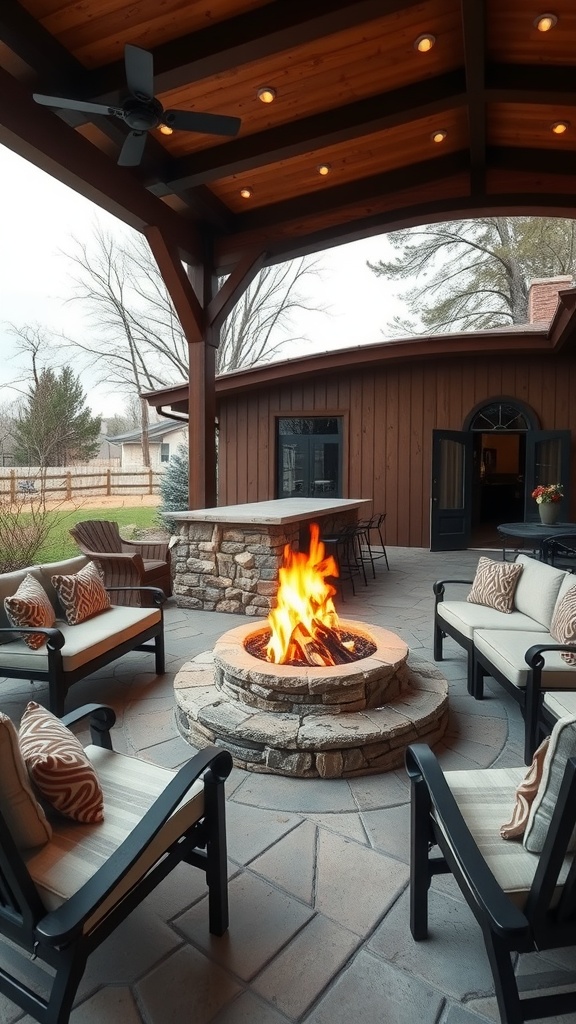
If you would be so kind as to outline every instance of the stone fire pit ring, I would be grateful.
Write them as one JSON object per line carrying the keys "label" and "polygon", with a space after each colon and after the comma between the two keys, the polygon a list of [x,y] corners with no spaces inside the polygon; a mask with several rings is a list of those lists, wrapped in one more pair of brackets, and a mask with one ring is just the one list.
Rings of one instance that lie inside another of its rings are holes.
{"label": "stone fire pit ring", "polygon": [[448,684],[436,667],[408,656],[408,647],[392,632],[362,623],[341,621],[341,626],[369,636],[376,644],[375,654],[348,665],[321,668],[280,666],[256,659],[244,649],[245,638],[268,626],[266,622],[247,623],[223,635],[214,648],[182,666],[175,679],[176,718],[179,730],[190,743],[199,749],[213,742],[229,750],[236,766],[250,771],[300,777],[333,778],[359,776],[387,771],[403,765],[405,746],[418,740],[433,744],[443,737],[448,721]]}

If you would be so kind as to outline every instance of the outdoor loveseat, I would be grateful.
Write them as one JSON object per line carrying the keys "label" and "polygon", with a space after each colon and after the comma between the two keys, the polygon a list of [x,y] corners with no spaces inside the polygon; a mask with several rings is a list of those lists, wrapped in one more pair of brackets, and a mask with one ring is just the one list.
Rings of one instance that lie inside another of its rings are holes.
{"label": "outdoor loveseat", "polygon": [[512,612],[505,612],[482,604],[469,602],[461,591],[457,600],[445,598],[446,585],[463,584],[470,588],[473,580],[443,580],[435,583],[434,658],[438,661],[443,659],[443,639],[447,634],[466,650],[468,657],[467,666],[468,692],[478,700],[483,698],[483,678],[488,675],[500,683],[520,704],[525,720],[525,759],[528,764],[536,747],[539,729],[541,725],[542,695],[545,690],[576,690],[576,666],[567,662],[561,655],[575,651],[568,642],[560,644],[549,630],[566,595],[576,587],[576,576],[526,555],[519,555],[514,564],[522,567],[514,592]]}
{"label": "outdoor loveseat", "polygon": [[[48,682],[50,710],[59,717],[63,714],[66,695],[70,686],[132,650],[147,651],[154,654],[156,674],[162,674],[165,669],[163,614],[162,606],[166,599],[162,589],[147,588],[147,596],[155,601],[155,607],[128,607],[115,605],[75,625],[69,625],[65,620],[62,606],[50,579],[55,575],[72,576],[88,565],[88,558],[80,556],[61,562],[33,566],[10,573],[0,574],[0,677],[29,679]],[[13,596],[28,574],[38,581],[48,596],[56,614],[56,621],[53,627],[34,626],[26,629],[10,624],[4,606],[5,598]],[[36,650],[31,649],[21,637],[25,634],[45,634],[48,641]],[[106,588],[113,602],[115,588]]]}

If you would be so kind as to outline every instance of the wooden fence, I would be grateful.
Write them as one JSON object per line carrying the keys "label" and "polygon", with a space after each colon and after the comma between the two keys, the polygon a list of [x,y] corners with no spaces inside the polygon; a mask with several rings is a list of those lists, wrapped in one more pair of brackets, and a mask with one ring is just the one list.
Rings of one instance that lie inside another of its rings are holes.
{"label": "wooden fence", "polygon": [[145,468],[115,469],[108,467],[79,466],[79,467],[45,469],[26,467],[10,468],[0,468],[0,495],[14,502],[19,496],[41,494],[48,500],[70,500],[77,496],[110,496],[123,494],[140,495],[158,494],[162,471]]}

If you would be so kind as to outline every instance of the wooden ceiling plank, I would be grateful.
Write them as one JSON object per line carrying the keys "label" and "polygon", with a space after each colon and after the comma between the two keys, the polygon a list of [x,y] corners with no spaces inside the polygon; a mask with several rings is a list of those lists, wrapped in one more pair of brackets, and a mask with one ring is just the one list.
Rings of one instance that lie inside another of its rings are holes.
{"label": "wooden ceiling plank", "polygon": [[28,90],[0,67],[0,142],[133,227],[141,231],[149,225],[157,225],[180,246],[192,263],[200,257],[201,243],[195,224],[180,217],[142,187],[135,176],[125,169],[116,167],[107,156],[77,133],[71,130],[54,114],[34,102]]}
{"label": "wooden ceiling plank", "polygon": [[472,194],[485,192],[486,154],[486,116],[484,90],[484,75],[486,43],[485,36],[485,0],[461,0],[461,6],[468,104],[470,159],[470,181]]}
{"label": "wooden ceiling plank", "polygon": [[[415,5],[418,0],[289,0],[276,0],[264,6],[153,48],[156,93],[164,93],[314,40]],[[115,62],[90,74],[94,96],[103,101],[125,86],[124,62]]]}
{"label": "wooden ceiling plank", "polygon": [[184,333],[189,343],[202,343],[205,339],[205,317],[203,309],[182,264],[180,252],[158,226],[150,226],[143,231],[157,263],[179,319]]}
{"label": "wooden ceiling plank", "polygon": [[236,266],[209,304],[206,313],[206,320],[210,327],[216,330],[220,328],[234,306],[264,265],[266,255],[265,251],[258,250],[246,253]]}
{"label": "wooden ceiling plank", "polygon": [[344,142],[463,105],[466,101],[464,77],[461,72],[452,72],[437,78],[365,99],[306,118],[292,124],[285,124],[251,136],[174,160],[170,169],[168,183],[171,188],[190,187],[259,167],[335,143]]}

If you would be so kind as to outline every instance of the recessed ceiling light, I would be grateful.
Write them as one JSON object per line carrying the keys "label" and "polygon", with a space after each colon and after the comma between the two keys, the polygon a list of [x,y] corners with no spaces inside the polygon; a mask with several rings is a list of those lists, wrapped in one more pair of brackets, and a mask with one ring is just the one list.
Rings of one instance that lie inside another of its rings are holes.
{"label": "recessed ceiling light", "polygon": [[553,28],[557,24],[558,20],[557,15],[550,13],[545,13],[538,16],[533,23],[536,28],[541,32],[546,32]]}
{"label": "recessed ceiling light", "polygon": [[173,128],[172,128],[168,125],[164,124],[160,124],[159,129],[161,133],[165,135],[169,135],[173,134]]}
{"label": "recessed ceiling light", "polygon": [[445,140],[448,134],[446,130],[441,129],[433,132],[431,136],[431,140],[435,143],[440,143]]}
{"label": "recessed ceiling light", "polygon": [[435,36],[429,33],[427,33],[419,36],[414,42],[414,47],[421,52],[427,52],[432,49],[436,40]]}
{"label": "recessed ceiling light", "polygon": [[253,193],[253,189],[249,187],[244,187],[240,189],[240,194],[242,198],[247,199],[251,198],[251,197]]}
{"label": "recessed ceiling light", "polygon": [[567,131],[569,126],[569,122],[565,121],[559,121],[552,124],[551,127],[552,132],[559,135]]}
{"label": "recessed ceiling light", "polygon": [[258,89],[257,94],[258,99],[262,102],[266,104],[272,103],[276,97],[277,94],[275,89],[272,87],[266,86]]}
{"label": "recessed ceiling light", "polygon": [[329,174],[331,170],[331,165],[327,164],[321,164],[317,166],[317,171],[320,175],[324,176]]}

